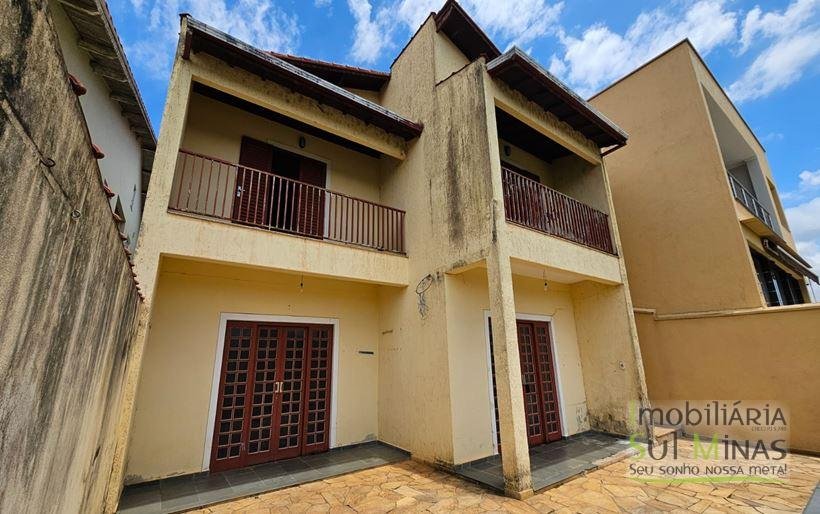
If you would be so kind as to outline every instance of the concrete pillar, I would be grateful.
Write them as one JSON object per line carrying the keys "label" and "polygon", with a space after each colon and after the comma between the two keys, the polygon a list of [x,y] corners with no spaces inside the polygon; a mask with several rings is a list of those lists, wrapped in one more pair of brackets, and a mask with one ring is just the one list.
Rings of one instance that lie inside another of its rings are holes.
{"label": "concrete pillar", "polygon": [[495,247],[487,257],[487,271],[492,323],[493,349],[500,431],[502,465],[505,484],[505,494],[513,498],[523,499],[533,495],[522,385],[512,278],[509,257]]}

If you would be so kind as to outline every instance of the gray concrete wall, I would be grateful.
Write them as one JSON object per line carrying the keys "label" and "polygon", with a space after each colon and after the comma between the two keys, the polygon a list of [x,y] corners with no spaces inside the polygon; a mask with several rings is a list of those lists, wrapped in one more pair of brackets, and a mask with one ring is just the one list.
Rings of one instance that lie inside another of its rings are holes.
{"label": "gray concrete wall", "polygon": [[14,0],[0,5],[0,164],[0,388],[0,461],[2,465],[0,512],[101,512],[115,446],[115,432],[126,360],[135,332],[140,299],[102,187],[99,168],[91,153],[88,133],[77,98],[72,93],[45,2]]}

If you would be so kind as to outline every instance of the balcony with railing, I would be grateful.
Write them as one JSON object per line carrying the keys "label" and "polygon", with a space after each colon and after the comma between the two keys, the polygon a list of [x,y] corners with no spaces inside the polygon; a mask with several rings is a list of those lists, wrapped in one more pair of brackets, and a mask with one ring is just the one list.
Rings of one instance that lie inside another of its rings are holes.
{"label": "balcony with railing", "polygon": [[507,221],[516,224],[614,255],[615,251],[611,235],[608,215],[512,170],[502,167],[502,173],[505,211]]}
{"label": "balcony with railing", "polygon": [[758,200],[755,194],[754,194],[745,187],[730,173],[728,175],[734,197],[747,209],[770,228],[774,230],[774,226],[771,214],[763,206]]}
{"label": "balcony with railing", "polygon": [[174,181],[168,207],[169,211],[210,218],[248,227],[352,245],[399,254],[405,254],[404,230],[405,216],[404,211],[261,170],[186,150],[179,150]]}

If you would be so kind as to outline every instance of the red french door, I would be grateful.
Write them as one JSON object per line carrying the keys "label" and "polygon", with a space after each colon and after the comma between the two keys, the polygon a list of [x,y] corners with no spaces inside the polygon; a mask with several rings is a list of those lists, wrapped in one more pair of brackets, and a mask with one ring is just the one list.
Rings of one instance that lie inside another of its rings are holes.
{"label": "red french door", "polygon": [[326,163],[282,149],[248,137],[242,136],[232,212],[232,222],[289,232],[320,239],[324,237],[327,169]]}
{"label": "red french door", "polygon": [[328,450],[329,444],[331,358],[332,354],[332,327],[323,325],[297,325],[231,321],[227,324],[210,466],[212,472]]}
{"label": "red french door", "polygon": [[[532,446],[561,439],[561,430],[558,398],[549,322],[517,320],[517,330],[526,426],[529,446]],[[490,344],[492,364],[492,376],[497,437],[500,449],[500,434],[498,418],[494,356],[492,349],[492,328],[490,324]]]}

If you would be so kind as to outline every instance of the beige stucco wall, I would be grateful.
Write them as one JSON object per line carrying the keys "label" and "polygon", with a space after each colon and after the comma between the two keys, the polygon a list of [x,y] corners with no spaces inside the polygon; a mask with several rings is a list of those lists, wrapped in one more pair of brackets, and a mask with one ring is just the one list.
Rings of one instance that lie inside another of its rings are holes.
{"label": "beige stucco wall", "polygon": [[[206,431],[213,429],[208,419],[215,360],[222,360],[216,353],[221,313],[233,313],[301,317],[334,318],[338,320],[338,364],[334,371],[337,387],[332,418],[335,422],[335,446],[341,446],[378,438],[378,356],[357,353],[361,350],[377,352],[379,339],[379,316],[377,286],[361,284],[174,259],[164,259],[162,266],[137,398],[132,437],[126,471],[126,482],[137,482],[203,470],[203,455],[205,451]],[[299,285],[302,279],[305,285],[301,293]]]}
{"label": "beige stucco wall", "polygon": [[[0,267],[0,309],[3,321],[0,337],[0,464],[0,512],[22,514],[102,512],[107,485],[120,486],[111,476],[117,440],[118,415],[121,406],[130,349],[134,344],[141,301],[103,189],[99,161],[94,158],[80,101],[72,91],[50,7],[41,1],[21,1],[0,3],[0,54],[4,69],[0,108]],[[43,166],[46,157],[54,158],[53,166]]]}
{"label": "beige stucco wall", "polygon": [[437,33],[435,40],[434,51],[435,81],[437,84],[470,63],[466,57],[450,39],[445,34]]}
{"label": "beige stucco wall", "polygon": [[541,266],[553,272],[574,274],[578,277],[612,284],[623,282],[619,257],[604,252],[592,250],[583,245],[556,237],[549,237],[539,232],[515,225],[509,224],[507,228],[510,245],[510,254],[512,258]]}
{"label": "beige stucco wall", "polygon": [[655,319],[651,312],[636,315],[645,364],[648,389],[653,400],[766,400],[784,404],[788,408],[789,444],[793,449],[820,452],[820,410],[816,394],[820,389],[820,376],[817,372],[817,364],[820,360],[820,305],[809,305],[771,308],[706,317],[691,316],[680,319]]}
{"label": "beige stucco wall", "polygon": [[584,382],[587,395],[587,405],[590,427],[610,433],[644,435],[643,429],[630,416],[630,409],[647,400],[641,355],[637,348],[637,335],[633,317],[624,315],[632,309],[626,285],[608,285],[587,281],[573,284],[571,291],[576,323],[581,362],[584,372]]}
{"label": "beige stucco wall", "polygon": [[[454,464],[468,462],[494,453],[493,441],[494,419],[486,319],[490,307],[486,270],[477,268],[462,273],[447,275],[445,281],[447,301],[447,334],[449,349],[449,367],[452,404]],[[571,435],[589,428],[586,414],[586,398],[576,333],[576,321],[569,285],[552,282],[546,293],[543,289],[543,281],[534,278],[514,276],[515,312],[524,317],[528,315],[551,317],[559,386],[560,404],[564,435]]]}
{"label": "beige stucco wall", "polygon": [[110,92],[103,78],[94,73],[89,63],[91,59],[88,53],[77,46],[79,35],[65,13],[60,3],[56,1],[50,1],[49,6],[67,70],[81,81],[88,91],[79,99],[92,142],[103,150],[105,157],[98,161],[100,172],[116,195],[108,201],[113,209],[119,199],[123,212],[125,221],[124,230],[129,239],[129,248],[133,251],[136,246],[142,212],[142,192],[141,177],[142,161],[140,144],[130,127],[128,120],[123,116],[121,106],[109,97]]}
{"label": "beige stucco wall", "polygon": [[608,155],[606,161],[629,277],[633,302],[636,307],[654,308],[662,313],[759,306],[763,304],[745,241],[735,214],[735,202],[730,192],[720,152],[710,125],[709,115],[687,45],[680,45],[592,99],[592,104],[631,135],[628,145]]}

